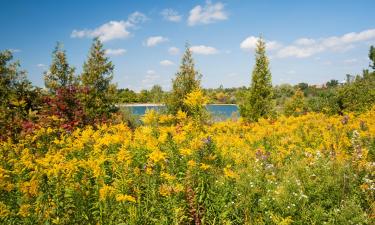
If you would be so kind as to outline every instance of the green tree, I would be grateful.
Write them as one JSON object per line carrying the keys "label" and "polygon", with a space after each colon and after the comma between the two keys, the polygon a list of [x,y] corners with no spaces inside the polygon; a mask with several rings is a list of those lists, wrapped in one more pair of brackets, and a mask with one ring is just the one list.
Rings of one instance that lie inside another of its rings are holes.
{"label": "green tree", "polygon": [[75,68],[71,67],[67,61],[66,53],[63,49],[62,44],[57,43],[52,55],[52,63],[49,68],[49,70],[44,73],[45,86],[51,93],[55,94],[58,89],[70,86],[76,83],[77,80],[74,75]]}
{"label": "green tree", "polygon": [[27,80],[25,71],[20,70],[20,65],[18,61],[14,62],[12,61],[13,57],[12,52],[7,50],[0,53],[0,139],[11,137],[15,140],[22,129],[22,123],[27,120],[30,112],[35,109],[34,103],[39,96],[32,86],[30,81]]}
{"label": "green tree", "polygon": [[163,94],[164,95],[162,87],[159,85],[155,85],[151,88],[150,93],[151,97],[151,101],[154,103],[159,103],[163,101],[163,96],[164,98]]}
{"label": "green tree", "polygon": [[151,94],[149,90],[143,89],[143,91],[142,89],[138,95],[138,102],[145,103],[147,103],[151,102],[151,98],[152,98]]}
{"label": "green tree", "polygon": [[113,74],[114,67],[112,63],[106,55],[102,44],[99,38],[95,38],[91,47],[87,61],[83,64],[83,72],[81,76],[81,81],[86,93],[82,99],[84,106],[85,111],[90,119],[109,117],[111,113],[116,111],[115,103],[116,99],[116,85],[112,84]]}
{"label": "green tree", "polygon": [[137,95],[134,91],[127,88],[125,89],[119,89],[117,95],[119,97],[117,97],[120,103],[133,103],[138,101],[137,99]]}
{"label": "green tree", "polygon": [[285,104],[284,111],[285,115],[290,116],[297,116],[305,114],[307,111],[307,106],[305,102],[304,93],[304,92],[299,89],[297,89],[294,94]]}
{"label": "green tree", "polygon": [[245,102],[240,105],[240,111],[241,115],[245,120],[250,121],[256,121],[262,117],[268,118],[273,116],[275,111],[274,109],[273,94],[272,80],[271,73],[269,67],[269,61],[266,55],[266,46],[264,40],[261,38],[259,38],[257,44],[256,53],[255,55],[256,59],[255,66],[252,73],[252,80],[250,90],[245,98]]}
{"label": "green tree", "polygon": [[338,80],[332,79],[330,81],[326,82],[326,86],[330,88],[332,88],[338,86],[339,83]]}
{"label": "green tree", "polygon": [[183,103],[188,94],[197,89],[200,89],[200,82],[201,76],[196,70],[194,65],[194,61],[192,57],[192,53],[188,44],[186,44],[186,49],[184,54],[182,58],[181,64],[179,70],[176,74],[175,79],[172,80],[172,90],[168,98],[166,103],[167,109],[169,113],[176,114],[180,110],[187,113],[190,116],[192,112],[188,109],[190,108]]}
{"label": "green tree", "polygon": [[375,47],[373,46],[371,46],[369,52],[369,58],[372,62],[372,66],[370,63],[370,67],[375,70]]}

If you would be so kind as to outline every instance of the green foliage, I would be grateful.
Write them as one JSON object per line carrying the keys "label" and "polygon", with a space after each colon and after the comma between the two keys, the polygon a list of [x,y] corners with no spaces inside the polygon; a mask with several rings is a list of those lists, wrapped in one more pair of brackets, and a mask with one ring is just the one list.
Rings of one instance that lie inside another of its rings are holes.
{"label": "green foliage", "polygon": [[307,111],[306,103],[305,102],[304,93],[299,89],[297,89],[292,97],[285,103],[284,110],[285,115],[290,116],[297,116],[305,114]]}
{"label": "green foliage", "polygon": [[369,52],[369,58],[372,62],[372,66],[370,63],[370,67],[375,70],[375,50],[374,46],[371,46]]}
{"label": "green foliage", "polygon": [[15,140],[23,128],[23,123],[31,117],[34,113],[33,111],[37,109],[40,99],[39,90],[32,88],[31,82],[27,80],[25,71],[21,70],[19,62],[12,62],[13,56],[10,51],[0,52],[0,140],[9,137]]}
{"label": "green foliage", "polygon": [[151,102],[152,97],[150,91],[145,89],[144,89],[142,90],[141,90],[137,97],[137,102],[144,103]]}
{"label": "green foliage", "polygon": [[117,93],[117,98],[119,103],[131,103],[138,102],[137,95],[134,91],[127,88],[125,89],[119,89]]}
{"label": "green foliage", "polygon": [[303,82],[298,84],[297,83],[296,88],[297,88],[305,92],[309,87],[310,86],[306,83]]}
{"label": "green foliage", "polygon": [[339,88],[337,92],[338,96],[338,102],[342,111],[349,112],[362,112],[367,110],[371,108],[375,103],[375,73],[371,73],[364,77],[358,77],[354,82],[347,84],[340,88]]}
{"label": "green foliage", "polygon": [[326,85],[329,89],[330,88],[338,86],[339,83],[338,80],[332,79],[326,83]]}
{"label": "green foliage", "polygon": [[255,66],[252,73],[252,81],[250,91],[247,96],[244,103],[240,107],[240,111],[241,115],[245,120],[250,121],[256,121],[260,118],[271,118],[274,114],[273,93],[271,73],[269,67],[269,61],[265,53],[266,48],[264,40],[261,38],[259,38],[257,45],[255,57],[256,57],[256,61]]}
{"label": "green foliage", "polygon": [[337,90],[338,89],[332,88],[334,89],[329,89],[317,91],[314,95],[307,98],[307,105],[308,111],[313,112],[319,112],[324,113],[329,115],[333,115],[339,113],[340,111],[340,107],[338,99]]}
{"label": "green foliage", "polygon": [[150,99],[152,103],[159,103],[163,101],[164,97],[164,95],[162,87],[159,85],[154,85],[151,89],[150,91],[151,99]]}
{"label": "green foliage", "polygon": [[103,117],[108,118],[112,112],[116,111],[115,103],[116,99],[116,86],[110,82],[113,80],[113,71],[114,67],[106,56],[105,51],[101,42],[98,38],[95,38],[92,45],[87,61],[83,64],[83,72],[81,76],[81,81],[84,88],[87,93],[83,95],[82,100],[86,112],[88,116],[92,119]]}
{"label": "green foliage", "polygon": [[75,68],[71,67],[70,66],[67,60],[66,52],[62,48],[62,44],[57,43],[52,55],[52,63],[50,66],[49,70],[44,73],[45,86],[52,94],[56,94],[57,89],[67,87],[76,84],[78,79],[74,76]]}
{"label": "green foliage", "polygon": [[200,80],[201,76],[196,70],[194,66],[194,62],[192,57],[192,53],[188,44],[187,43],[185,52],[182,59],[179,71],[176,74],[175,79],[172,80],[172,91],[169,96],[166,103],[167,108],[168,112],[172,114],[176,114],[180,110],[187,113],[189,115],[193,114],[189,110],[184,104],[184,100],[189,93],[196,89],[200,89]]}

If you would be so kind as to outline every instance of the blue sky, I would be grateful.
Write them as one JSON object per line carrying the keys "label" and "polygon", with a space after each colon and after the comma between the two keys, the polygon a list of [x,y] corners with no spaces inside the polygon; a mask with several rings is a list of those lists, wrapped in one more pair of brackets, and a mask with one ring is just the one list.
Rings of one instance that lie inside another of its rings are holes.
{"label": "blue sky", "polygon": [[267,54],[270,58],[271,70],[274,84],[307,82],[311,84],[320,84],[332,79],[344,80],[346,73],[357,74],[368,66],[368,50],[370,45],[375,45],[375,0],[349,1],[342,0],[308,1],[242,1],[238,0],[214,1],[97,1],[90,0],[74,1],[41,0],[35,1],[3,0],[0,9],[0,20],[3,21],[0,38],[0,50],[13,49],[15,58],[20,60],[22,68],[28,71],[28,77],[35,85],[43,86],[43,71],[47,70],[51,60],[51,53],[57,41],[63,42],[69,61],[80,73],[94,36],[99,36],[103,41],[108,54],[115,66],[114,82],[121,88],[130,88],[138,91],[158,83],[165,89],[170,88],[171,80],[177,71],[186,41],[190,42],[194,55],[196,66],[203,76],[201,84],[205,87],[217,87],[221,84],[225,87],[249,86],[254,60],[254,44],[258,35],[262,34],[267,43]]}

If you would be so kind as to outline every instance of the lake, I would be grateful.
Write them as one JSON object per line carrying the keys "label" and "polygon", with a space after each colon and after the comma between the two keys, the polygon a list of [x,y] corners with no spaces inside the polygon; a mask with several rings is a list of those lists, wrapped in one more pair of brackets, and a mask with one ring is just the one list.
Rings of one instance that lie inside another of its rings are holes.
{"label": "lake", "polygon": [[[206,106],[208,111],[215,117],[218,118],[223,118],[223,119],[232,117],[233,115],[237,115],[238,117],[239,113],[238,107],[237,105],[229,104],[222,105],[216,104],[210,104]],[[146,110],[149,109],[161,110],[165,108],[165,106],[159,105],[133,105],[135,106],[130,105],[126,105],[122,107],[125,107],[130,108],[133,114],[141,116],[145,114]]]}

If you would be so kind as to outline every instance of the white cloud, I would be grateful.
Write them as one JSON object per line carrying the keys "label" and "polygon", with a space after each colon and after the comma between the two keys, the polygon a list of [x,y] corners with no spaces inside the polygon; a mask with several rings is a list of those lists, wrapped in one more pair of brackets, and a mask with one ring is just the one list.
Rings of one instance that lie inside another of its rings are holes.
{"label": "white cloud", "polygon": [[317,42],[313,39],[305,38],[299,38],[301,39],[297,39],[295,42],[296,45],[311,45],[316,43]]}
{"label": "white cloud", "polygon": [[169,60],[162,60],[161,62],[160,60],[160,65],[165,66],[171,66],[175,64],[171,61]]}
{"label": "white cloud", "polygon": [[40,68],[46,68],[48,66],[44,64],[39,63],[41,64],[37,64],[36,66]]}
{"label": "white cloud", "polygon": [[124,49],[119,48],[121,49],[106,49],[106,51],[105,51],[107,55],[117,56],[122,55],[126,53],[126,50]]}
{"label": "white cloud", "polygon": [[305,58],[326,51],[336,51],[343,52],[354,48],[356,43],[372,40],[375,40],[375,29],[368,29],[358,33],[354,32],[348,33],[341,36],[333,36],[325,38],[313,39],[305,38],[301,38],[296,40],[293,45],[286,46],[278,51],[277,56],[281,58],[290,57]]}
{"label": "white cloud", "polygon": [[224,6],[223,4],[219,2],[215,4],[212,4],[211,1],[206,1],[206,5],[203,7],[200,5],[195,6],[192,10],[191,8],[190,14],[188,18],[188,26],[192,26],[200,24],[208,24],[213,23],[217,21],[229,19],[227,14],[224,10]]}
{"label": "white cloud", "polygon": [[154,75],[157,73],[153,70],[147,70],[146,73],[148,75]]}
{"label": "white cloud", "polygon": [[160,36],[151,36],[153,37],[149,37],[144,44],[145,46],[149,47],[153,47],[161,43],[168,41],[168,38],[167,38]]}
{"label": "white cloud", "polygon": [[101,41],[105,42],[116,39],[121,39],[129,37],[131,33],[128,29],[134,27],[138,24],[143,22],[148,19],[145,15],[139,12],[135,12],[129,16],[127,20],[114,21],[110,21],[94,29],[73,30],[71,34],[71,38],[88,38],[99,37]]}
{"label": "white cloud", "polygon": [[170,47],[168,50],[169,54],[174,55],[175,55],[179,54],[180,50],[178,48],[174,47]]}
{"label": "white cloud", "polygon": [[[250,36],[241,42],[240,47],[241,49],[246,50],[251,50],[255,49],[258,41],[258,37],[252,36]],[[269,41],[265,40],[266,44],[266,49],[269,50],[273,50],[277,49],[281,47],[281,44],[276,41]]]}
{"label": "white cloud", "polygon": [[178,12],[172,9],[171,9],[167,8],[169,9],[164,9],[161,13],[161,14],[165,20],[167,20],[173,22],[177,22],[181,21],[182,16],[178,14]]}
{"label": "white cloud", "polygon": [[155,81],[159,79],[160,78],[159,74],[158,76],[154,70],[147,70],[146,73],[146,75],[142,81],[143,84],[147,86],[150,86],[155,83]]}
{"label": "white cloud", "polygon": [[350,59],[348,59],[344,60],[344,63],[351,64],[358,62],[358,59],[354,58]]}
{"label": "white cloud", "polygon": [[278,51],[277,56],[281,58],[290,57],[305,58],[323,51],[325,50],[321,46],[313,47],[301,47],[290,45],[292,46],[287,46]]}
{"label": "white cloud", "polygon": [[208,55],[217,54],[219,52],[216,48],[208,46],[203,45],[199,45],[197,46],[191,46],[190,49],[193,53],[197,54]]}

